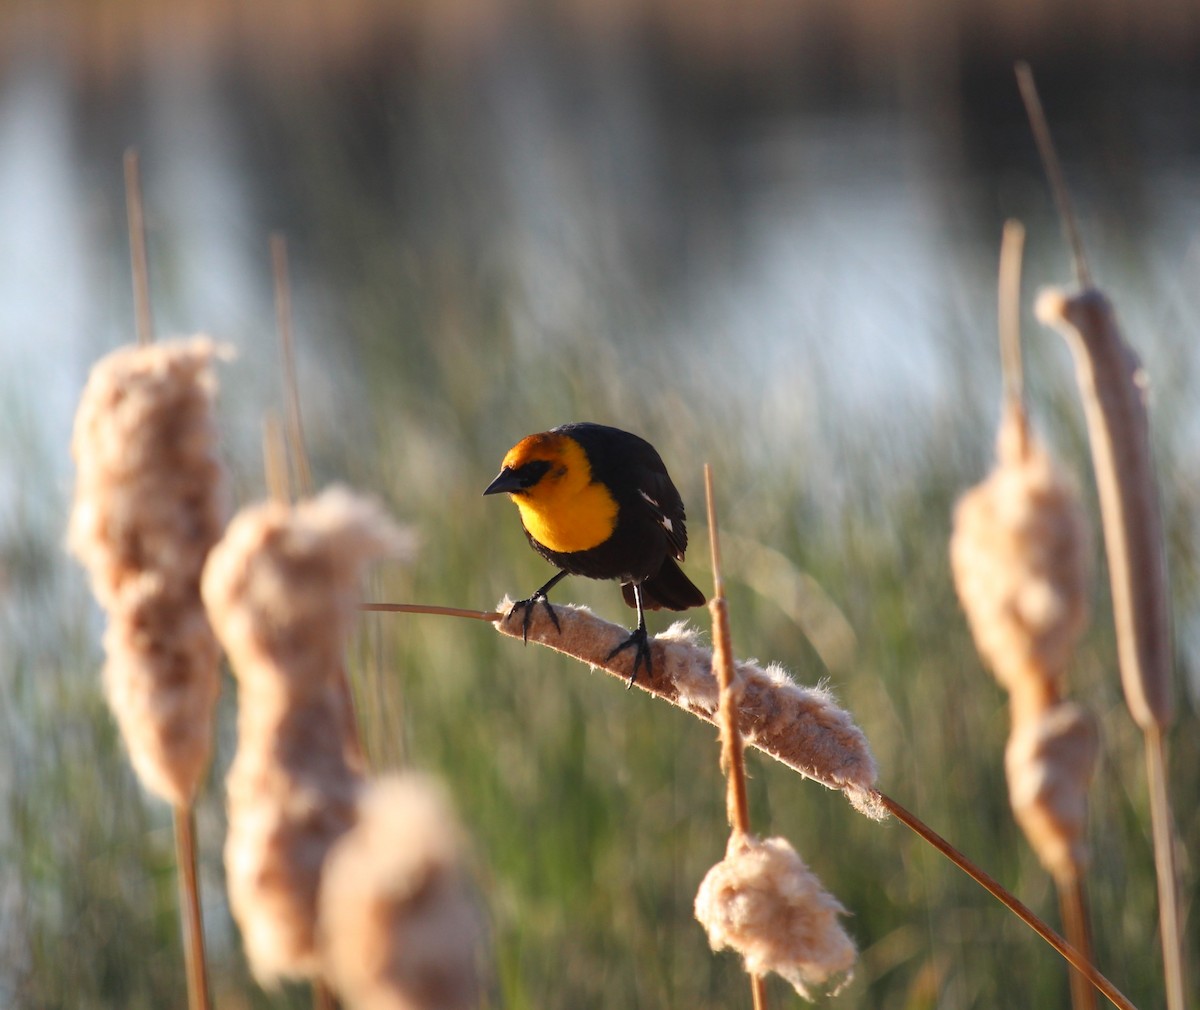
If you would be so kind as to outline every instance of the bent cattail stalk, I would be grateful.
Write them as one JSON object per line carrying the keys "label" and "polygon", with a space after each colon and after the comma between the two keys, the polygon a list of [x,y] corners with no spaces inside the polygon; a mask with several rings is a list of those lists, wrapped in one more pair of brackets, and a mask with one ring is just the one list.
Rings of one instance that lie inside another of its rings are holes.
{"label": "bent cattail stalk", "polygon": [[319,942],[324,976],[349,1007],[359,1010],[462,1010],[479,1005],[482,991],[480,967],[484,937],[483,924],[465,868],[466,839],[444,791],[432,780],[412,772],[371,782],[359,797],[356,825],[332,845],[321,878],[319,905]]}
{"label": "bent cattail stalk", "polygon": [[[764,668],[749,662],[736,663],[739,728],[744,741],[830,788],[841,790],[859,811],[877,820],[886,816],[873,788],[878,772],[865,735],[825,689],[799,686],[776,664]],[[712,670],[712,652],[696,644],[697,634],[680,622],[650,640],[653,675],[640,674],[635,684],[716,726],[720,694]],[[584,607],[554,605],[561,631],[553,624],[544,607],[532,607],[528,638],[628,681],[631,659],[623,653],[611,660],[605,658],[629,634],[623,627],[601,620]],[[521,639],[523,617],[513,617],[511,600],[505,599],[498,604],[497,630],[510,637]]]}
{"label": "bent cattail stalk", "polygon": [[1171,672],[1172,660],[1166,561],[1161,512],[1152,456],[1146,400],[1147,379],[1138,358],[1122,337],[1111,302],[1097,289],[1087,286],[1071,295],[1055,289],[1042,293],[1035,306],[1039,321],[1060,331],[1072,351],[1088,430],[1105,538],[1122,686],[1131,715],[1144,734],[1155,855],[1167,1004],[1169,1010],[1181,1010],[1186,1005],[1174,835],[1167,783],[1164,736],[1173,719]]}
{"label": "bent cattail stalk", "polygon": [[72,444],[78,475],[66,543],[88,570],[95,595],[109,615],[104,676],[107,696],[138,776],[147,789],[180,810],[189,807],[210,760],[213,711],[219,691],[219,649],[205,618],[198,585],[206,555],[220,535],[225,514],[225,473],[216,452],[217,434],[212,410],[216,389],[213,361],[230,353],[206,337],[116,350],[94,365],[76,414]]}
{"label": "bent cattail stalk", "polygon": [[361,785],[361,764],[338,675],[346,637],[357,612],[360,575],[367,562],[383,556],[406,556],[410,538],[390,521],[376,503],[336,487],[294,506],[274,501],[242,511],[212,553],[203,575],[203,596],[213,625],[230,659],[239,685],[238,750],[227,780],[229,828],[225,854],[231,909],[242,933],[251,969],[264,985],[285,978],[313,977],[320,969],[315,932],[318,890],[324,859],[331,845],[354,824]]}

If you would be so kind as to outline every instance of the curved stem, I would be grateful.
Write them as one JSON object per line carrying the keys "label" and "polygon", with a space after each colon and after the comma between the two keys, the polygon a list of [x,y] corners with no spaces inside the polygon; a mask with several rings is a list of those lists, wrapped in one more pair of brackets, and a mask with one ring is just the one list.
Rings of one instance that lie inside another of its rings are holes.
{"label": "curved stem", "polygon": [[1124,1010],[1136,1010],[1133,1004],[1074,947],[1065,940],[1001,884],[974,863],[917,817],[893,799],[876,790],[875,794],[880,804],[967,874],[1035,931],[1085,977],[1115,1006]]}
{"label": "curved stem", "polygon": [[500,620],[504,615],[497,611],[483,611],[445,606],[398,603],[363,603],[359,608],[364,611],[422,614],[468,618],[493,623]]}

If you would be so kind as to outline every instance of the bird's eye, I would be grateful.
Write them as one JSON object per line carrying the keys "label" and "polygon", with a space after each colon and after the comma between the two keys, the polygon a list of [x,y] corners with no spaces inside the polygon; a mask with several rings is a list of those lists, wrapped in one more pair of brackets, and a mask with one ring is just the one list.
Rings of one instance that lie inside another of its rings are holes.
{"label": "bird's eye", "polygon": [[559,479],[566,475],[567,471],[567,467],[561,464],[558,468],[554,469],[551,475],[554,479]]}
{"label": "bird's eye", "polygon": [[530,488],[537,484],[551,468],[551,464],[544,460],[535,460],[520,467],[517,471],[521,481],[522,488]]}

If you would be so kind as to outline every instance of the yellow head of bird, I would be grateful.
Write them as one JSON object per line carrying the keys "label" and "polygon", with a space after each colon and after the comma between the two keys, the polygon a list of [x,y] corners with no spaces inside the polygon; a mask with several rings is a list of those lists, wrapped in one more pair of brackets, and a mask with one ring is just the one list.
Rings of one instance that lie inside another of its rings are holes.
{"label": "yellow head of bird", "polygon": [[590,549],[607,540],[615,527],[618,506],[605,484],[593,482],[590,462],[582,446],[568,435],[550,431],[527,436],[505,454],[500,472],[483,494],[508,493],[517,505],[525,528],[537,542],[554,551],[566,553]]}

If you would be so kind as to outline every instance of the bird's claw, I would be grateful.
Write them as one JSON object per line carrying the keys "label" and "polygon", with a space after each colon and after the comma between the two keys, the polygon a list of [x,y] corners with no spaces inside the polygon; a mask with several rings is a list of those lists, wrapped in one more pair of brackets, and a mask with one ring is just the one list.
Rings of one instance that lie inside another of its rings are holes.
{"label": "bird's claw", "polygon": [[632,671],[626,688],[631,688],[636,679],[639,666],[644,664],[648,677],[653,678],[652,657],[647,634],[645,628],[638,628],[614,648],[610,652],[606,657],[606,662],[611,660],[620,653],[629,648],[634,648],[635,652]]}
{"label": "bird's claw", "polygon": [[508,614],[509,619],[520,608],[524,611],[522,621],[522,641],[527,644],[534,606],[540,601],[544,606],[557,632],[561,635],[561,628],[556,612],[546,596],[541,594],[535,594],[529,598],[514,602]]}

